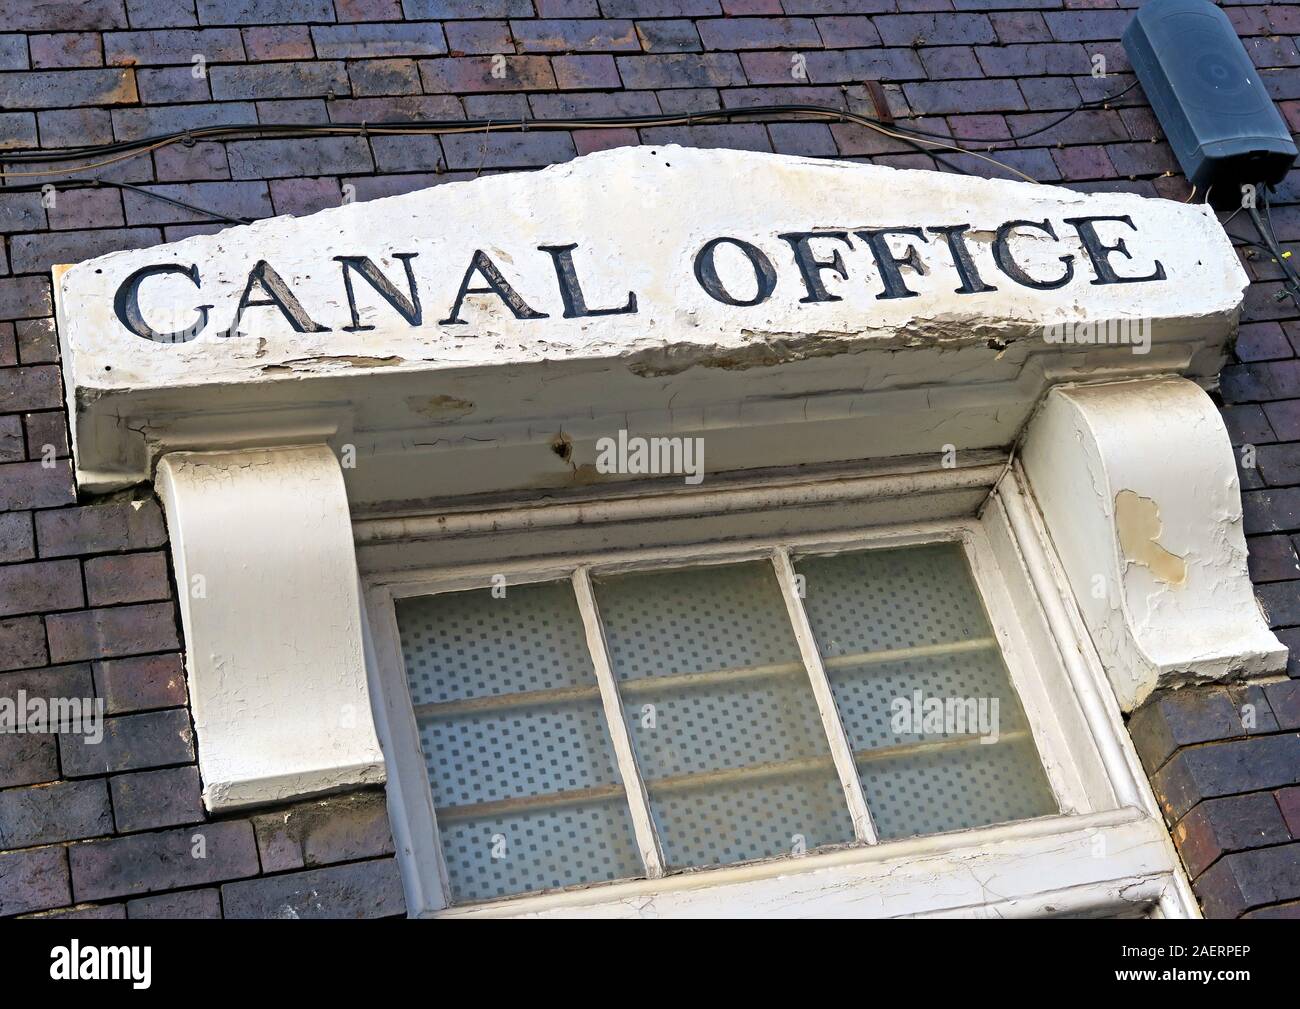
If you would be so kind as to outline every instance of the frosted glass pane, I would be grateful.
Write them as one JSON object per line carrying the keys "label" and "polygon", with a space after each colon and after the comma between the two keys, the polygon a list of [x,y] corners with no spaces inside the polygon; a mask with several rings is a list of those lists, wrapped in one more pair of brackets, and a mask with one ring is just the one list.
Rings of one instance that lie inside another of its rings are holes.
{"label": "frosted glass pane", "polygon": [[879,835],[885,839],[941,832],[1050,814],[1058,810],[960,545],[951,543],[796,559],[796,569],[805,579],[805,604]]}
{"label": "frosted glass pane", "polygon": [[598,578],[595,592],[629,727],[668,866],[706,866],[791,853],[793,849],[852,841],[852,826],[774,571],[769,563],[759,562]]}
{"label": "frosted glass pane", "polygon": [[482,590],[398,600],[397,614],[406,668],[439,825],[453,902],[466,902],[534,890],[643,875],[631,821],[604,719],[581,621],[571,587],[566,583],[510,586],[502,599]]}

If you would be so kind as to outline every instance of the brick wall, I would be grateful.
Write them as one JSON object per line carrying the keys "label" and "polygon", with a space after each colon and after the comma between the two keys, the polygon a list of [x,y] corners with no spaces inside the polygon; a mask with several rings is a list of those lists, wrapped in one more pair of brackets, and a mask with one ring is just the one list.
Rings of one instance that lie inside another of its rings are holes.
{"label": "brick wall", "polygon": [[[1118,39],[1132,12],[1109,0],[397,0],[0,0],[0,148],[60,147],[112,141],[208,124],[640,114],[798,101],[876,113],[864,81],[882,81],[891,110],[926,129],[988,141],[977,146],[1043,182],[1185,199],[1189,194],[1140,90],[1017,143],[1012,141],[1082,101],[1121,91],[1132,80]],[[72,737],[0,734],[0,915],[51,913],[101,917],[395,915],[404,910],[381,793],[371,792],[212,822],[202,811],[163,521],[149,490],[80,503],[72,480],[50,298],[49,265],[172,240],[224,226],[137,193],[110,188],[66,189],[50,200],[11,188],[42,179],[12,179],[0,197],[0,693],[103,697],[109,717],[105,745],[89,748]],[[265,139],[169,147],[98,170],[109,177],[242,218],[311,213],[353,195],[361,201],[494,171],[533,168],[609,146],[642,142],[753,149],[929,168],[930,158],[858,126],[796,122],[483,136]],[[1201,688],[1156,697],[1133,717],[1131,729],[1208,915],[1300,916],[1300,687],[1295,680],[1247,689]],[[1300,319],[1291,303],[1276,301],[1278,270],[1250,252],[1245,260],[1253,276],[1235,362],[1222,374],[1226,421],[1251,465],[1241,469],[1253,576],[1279,635],[1300,646]],[[1245,4],[1226,7],[1292,126],[1300,122],[1300,6]],[[1283,242],[1300,240],[1295,173],[1272,214]],[[949,157],[977,175],[998,172],[972,156]],[[1091,77],[1094,56],[1105,56],[1109,78]],[[493,57],[504,55],[504,76],[493,75]]]}

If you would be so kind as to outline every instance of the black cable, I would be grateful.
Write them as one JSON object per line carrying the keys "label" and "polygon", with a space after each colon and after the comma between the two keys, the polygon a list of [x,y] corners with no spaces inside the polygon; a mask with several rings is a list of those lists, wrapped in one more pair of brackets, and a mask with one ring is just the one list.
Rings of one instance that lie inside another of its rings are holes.
{"label": "black cable", "polygon": [[1255,206],[1249,204],[1245,208],[1261,237],[1267,246],[1270,253],[1278,264],[1284,276],[1282,289],[1290,296],[1295,304],[1300,308],[1300,280],[1280,246],[1271,228],[1261,216]]}
{"label": "black cable", "polygon": [[[94,188],[98,186],[109,186],[132,191],[157,200],[231,224],[245,225],[253,223],[252,219],[226,215],[219,212],[210,210],[128,183],[100,178],[90,180],[92,184],[86,188]],[[0,192],[8,191],[0,188]]]}
{"label": "black cable", "polygon": [[1022,140],[1046,132],[1077,113],[1092,106],[1102,106],[1121,97],[1138,85],[1139,81],[1135,79],[1129,86],[1114,94],[1097,99],[1082,101],[1077,105],[1050,122],[1033,130],[1018,134],[1011,134],[1007,137],[985,138],[958,136],[923,130],[917,127],[898,127],[919,135],[946,139],[962,143],[987,143],[994,144]]}

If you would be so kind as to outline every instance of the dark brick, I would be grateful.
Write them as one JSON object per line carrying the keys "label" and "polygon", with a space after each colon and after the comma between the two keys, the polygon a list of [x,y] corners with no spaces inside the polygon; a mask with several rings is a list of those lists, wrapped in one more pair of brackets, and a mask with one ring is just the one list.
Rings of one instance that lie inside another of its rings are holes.
{"label": "dark brick", "polygon": [[159,552],[96,557],[85,561],[85,580],[89,606],[105,606],[124,603],[144,602],[169,598],[170,592],[166,555]]}
{"label": "dark brick", "polygon": [[69,453],[68,434],[66,419],[63,413],[55,411],[27,414],[24,419],[27,433],[28,457],[34,459],[66,457]]}
{"label": "dark brick", "polygon": [[404,172],[437,169],[446,163],[439,137],[433,136],[414,136],[408,137],[389,136],[374,138],[372,145],[379,170]]}
{"label": "dark brick", "polygon": [[419,64],[425,90],[434,93],[514,92],[551,89],[556,86],[548,58],[540,56],[504,56],[503,75],[494,77],[495,57],[468,56],[423,60]]}
{"label": "dark brick", "polygon": [[1291,734],[1266,736],[1203,745],[1180,750],[1152,778],[1153,787],[1167,818],[1174,822],[1202,799],[1286,786],[1300,782],[1300,735]]}
{"label": "dark brick", "polygon": [[178,143],[153,152],[156,176],[160,182],[229,179],[229,172],[224,145],[219,143],[197,143],[191,148]]}
{"label": "dark brick", "polygon": [[0,790],[0,848],[13,849],[92,837],[113,832],[113,815],[109,805],[108,790],[103,779],[83,780]]}
{"label": "dark brick", "polygon": [[449,22],[442,27],[446,40],[446,51],[459,55],[476,54],[515,53],[516,49],[507,21],[479,21],[475,22]]}
{"label": "dark brick", "polygon": [[1266,416],[1269,427],[1276,437],[1258,440],[1263,441],[1272,441],[1276,440],[1287,441],[1300,440],[1300,400],[1284,400],[1264,404],[1259,408]]}
{"label": "dark brick", "polygon": [[383,121],[408,121],[422,119],[465,119],[460,101],[453,96],[437,95],[433,96],[398,96],[394,97],[341,99],[329,103],[329,111],[332,121],[372,122]]}
{"label": "dark brick", "polygon": [[78,230],[103,227],[110,228],[121,228],[125,223],[122,212],[122,201],[118,191],[113,189],[82,189],[59,193],[48,212],[50,227],[55,230]]}
{"label": "dark brick", "polygon": [[1063,41],[1093,41],[1107,39],[1119,39],[1131,18],[1129,11],[1082,10],[1061,13],[1051,12],[1044,13],[1044,18],[1054,38]]}
{"label": "dark brick", "polygon": [[[523,52],[561,53],[639,51],[641,47],[633,23],[627,20],[542,20],[511,21],[510,31]],[[452,38],[452,28],[448,26],[448,36]]]}
{"label": "dark brick", "polygon": [[228,102],[224,103],[118,109],[112,111],[114,131],[118,140],[132,140],[154,135],[174,133],[214,125],[228,125],[257,122],[255,108],[252,104]]}
{"label": "dark brick", "polygon": [[1157,771],[1178,747],[1241,735],[1241,729],[1231,700],[1223,689],[1211,688],[1157,692],[1129,718],[1128,728],[1136,749],[1149,774]]}
{"label": "dark brick", "polygon": [[344,63],[337,61],[255,64],[212,67],[210,77],[213,98],[227,100],[345,95],[350,91]]}
{"label": "dark brick", "polygon": [[118,832],[132,832],[199,822],[204,819],[200,780],[197,766],[189,766],[115,776],[110,779],[114,815]]}
{"label": "dark brick", "polygon": [[137,71],[137,81],[141,96],[141,101],[147,104],[160,104],[207,101],[211,96],[207,75],[195,76],[191,68],[181,67],[170,67],[158,69],[145,69]]}
{"label": "dark brick", "polygon": [[1275,797],[1291,837],[1300,840],[1300,787],[1292,787],[1276,791]]}
{"label": "dark brick", "polygon": [[1256,449],[1256,464],[1264,480],[1271,486],[1282,486],[1300,483],[1300,444],[1296,443],[1261,445]]}
{"label": "dark brick", "polygon": [[1294,350],[1282,328],[1277,322],[1270,321],[1254,324],[1244,324],[1240,327],[1234,349],[1239,361],[1255,361],[1281,359],[1293,356]]}
{"label": "dark brick", "polygon": [[39,31],[98,30],[126,26],[126,12],[121,0],[9,0],[0,0],[0,24],[10,31]]}
{"label": "dark brick", "polygon": [[1300,560],[1290,538],[1284,535],[1253,536],[1247,541],[1248,558],[1251,580],[1257,584],[1265,582],[1300,579]]}
{"label": "dark brick", "polygon": [[348,65],[348,73],[353,94],[357,96],[369,96],[411,94],[419,94],[421,83],[416,63],[409,59],[380,59],[354,62]]}
{"label": "dark brick", "polygon": [[816,23],[823,46],[827,48],[859,47],[881,45],[881,39],[869,17],[858,15],[852,16],[830,16],[817,18]]}
{"label": "dark brick", "polygon": [[1222,415],[1233,445],[1238,446],[1265,444],[1277,440],[1262,408],[1257,405],[1248,405],[1227,407],[1222,410]]}
{"label": "dark brick", "polygon": [[111,502],[42,513],[36,515],[36,530],[39,554],[43,557],[61,556],[153,548],[166,544],[166,538],[161,511],[154,500]]}
{"label": "dark brick", "polygon": [[66,31],[56,35],[32,35],[28,41],[31,47],[31,65],[39,69],[56,69],[74,66],[103,66],[103,54],[100,50],[99,34],[91,31]]}
{"label": "dark brick", "polygon": [[635,129],[608,128],[602,129],[574,130],[571,134],[577,153],[581,156],[598,151],[621,147],[640,145],[640,139]]}
{"label": "dark brick", "polygon": [[49,610],[72,609],[84,605],[79,564],[74,560],[61,561],[44,561],[4,566],[0,567],[0,616],[44,612]]}
{"label": "dark brick", "polygon": [[607,17],[625,17],[648,18],[671,17],[697,17],[721,14],[722,10],[716,0],[600,0],[601,12]]}
{"label": "dark brick", "polygon": [[26,272],[41,272],[49,270],[53,265],[76,263],[117,251],[146,248],[161,243],[163,235],[155,228],[121,228],[113,229],[19,235],[10,240],[11,256],[15,270]]}
{"label": "dark brick", "polygon": [[52,781],[59,777],[57,743],[56,737],[51,735],[28,733],[0,733],[0,787],[6,787]]}
{"label": "dark brick", "polygon": [[748,83],[737,56],[731,53],[709,53],[705,54],[672,54],[617,57],[618,70],[625,86],[634,89],[648,89],[690,86],[697,87],[715,87],[744,84]]}
{"label": "dark brick", "polygon": [[541,166],[566,161],[577,155],[569,134],[556,132],[502,133],[495,132],[488,134],[466,134],[446,135],[441,139],[448,167],[452,169],[467,169]]}
{"label": "dark brick", "polygon": [[317,55],[321,59],[435,55],[447,52],[447,45],[440,27],[435,24],[349,24],[327,27],[313,27],[311,31]]}
{"label": "dark brick", "polygon": [[390,858],[369,861],[226,884],[221,887],[225,916],[229,918],[370,918],[402,915],[405,907],[400,878],[395,860]]}
{"label": "dark brick", "polygon": [[[236,182],[214,181],[140,187],[148,192],[155,193],[200,207],[220,208],[224,214],[251,219],[259,219],[272,216],[273,212],[266,183],[259,181]],[[128,220],[134,225],[203,222],[207,220],[205,216],[128,189],[123,195]]]}
{"label": "dark brick", "polygon": [[946,46],[923,49],[919,51],[923,66],[930,78],[950,80],[964,78],[977,78],[985,76],[970,47]]}
{"label": "dark brick", "polygon": [[49,316],[52,308],[49,277],[37,276],[33,277],[0,278],[0,317],[8,319],[25,319]]}
{"label": "dark brick", "polygon": [[311,176],[345,174],[372,171],[374,167],[366,140],[360,137],[324,137],[320,138],[253,140],[229,143],[227,150],[232,176],[237,179],[259,179],[303,175]]}
{"label": "dark brick", "polygon": [[1244,530],[1248,535],[1258,533],[1287,531],[1300,529],[1300,489],[1287,489],[1246,491],[1242,493]]}
{"label": "dark brick", "polygon": [[39,508],[51,508],[74,503],[76,498],[71,467],[68,460],[58,460],[54,466],[47,466],[41,461],[0,465],[0,511]]}
{"label": "dark brick", "polygon": [[529,96],[529,103],[534,115],[540,118],[554,118],[595,117],[629,115],[655,115],[662,111],[660,105],[653,92],[615,92],[606,94],[533,94]]}
{"label": "dark brick", "polygon": [[989,17],[999,41],[1005,44],[1051,41],[1052,35],[1041,14],[1031,11],[990,12]]}
{"label": "dark brick", "polygon": [[221,917],[221,912],[219,892],[215,888],[183,891],[129,900],[126,905],[129,919],[217,919]]}
{"label": "dark brick", "polygon": [[1288,900],[1300,892],[1300,842],[1280,846],[1225,855],[1193,884],[1207,918],[1233,918],[1252,908]]}
{"label": "dark brick", "polygon": [[301,216],[342,205],[342,194],[337,178],[300,179],[275,180],[271,185],[272,202],[277,215],[291,214]]}
{"label": "dark brick", "polygon": [[27,148],[37,146],[37,126],[35,114],[27,112],[0,112],[0,149]]}
{"label": "dark brick", "polygon": [[838,153],[835,140],[827,124],[820,123],[774,123],[767,126],[767,130],[772,142],[772,149],[777,153],[813,157],[833,157]]}
{"label": "dark brick", "polygon": [[533,13],[532,0],[402,0],[402,7],[407,20],[438,20],[531,17]]}
{"label": "dark brick", "polygon": [[0,38],[0,70],[20,70],[29,68],[27,36],[20,34],[2,34]]}
{"label": "dark brick", "polygon": [[139,101],[133,70],[106,69],[14,72],[0,73],[0,93],[4,94],[6,107],[12,109],[59,108],[82,105],[106,105],[129,104]]}
{"label": "dark brick", "polygon": [[240,33],[237,29],[203,29],[199,30],[139,31],[109,33],[104,36],[105,59],[108,64],[123,66],[156,66],[174,64],[190,69],[196,56],[201,56],[207,63],[241,61],[246,58]]}
{"label": "dark brick", "polygon": [[951,45],[991,43],[996,41],[996,35],[987,16],[982,14],[939,13],[935,14],[918,14],[884,15],[874,18],[874,23],[885,45],[911,46],[916,45]]}
{"label": "dark brick", "polygon": [[17,415],[2,415],[0,419],[0,463],[4,463],[20,461],[26,458],[22,428],[22,418]]}
{"label": "dark brick", "polygon": [[59,662],[106,658],[171,650],[178,646],[174,609],[170,603],[155,603],[95,609],[50,615],[46,620],[52,661]]}
{"label": "dark brick", "polygon": [[130,26],[134,28],[158,28],[191,26],[197,23],[192,4],[160,4],[155,0],[126,0]]}
{"label": "dark brick", "polygon": [[186,705],[187,701],[186,678],[180,654],[170,654],[107,660],[92,663],[97,695],[105,701],[106,712],[111,715],[147,709]]}
{"label": "dark brick", "polygon": [[52,319],[40,319],[36,320],[21,320],[15,324],[15,333],[19,360],[25,365],[55,363],[59,360],[57,333]]}
{"label": "dark brick", "polygon": [[1052,75],[1087,74],[1091,72],[1090,55],[1083,45],[1071,43],[1050,43],[1052,44],[1010,45],[979,47],[975,50],[977,58],[988,75],[995,77],[1010,77]]}
{"label": "dark brick", "polygon": [[[259,124],[283,124],[300,125],[308,123],[317,124],[325,124],[330,122],[326,98],[300,98],[269,101],[260,101],[256,103],[257,117]],[[335,100],[331,99],[327,103],[332,106]]]}
{"label": "dark brick", "polygon": [[59,369],[51,365],[36,365],[28,367],[9,368],[0,373],[0,413],[14,413],[45,409],[57,409],[62,403]]}
{"label": "dark brick", "polygon": [[779,49],[821,47],[821,39],[813,20],[800,18],[731,18],[701,21],[697,25],[704,48],[714,50]]}
{"label": "dark brick", "polygon": [[[259,871],[252,828],[247,820],[235,820],[160,832],[79,843],[68,848],[74,894],[78,900],[92,900],[195,886],[254,875]],[[200,850],[205,857],[194,857]]]}
{"label": "dark brick", "polygon": [[160,711],[104,718],[103,740],[96,744],[79,734],[63,733],[59,734],[59,747],[64,775],[70,777],[84,777],[193,762],[194,746],[188,712],[184,709],[168,709]]}
{"label": "dark brick", "polygon": [[71,902],[67,860],[62,847],[49,847],[0,854],[0,917],[56,907]]}
{"label": "dark brick", "polygon": [[323,801],[253,818],[263,872],[292,870],[393,853],[393,845],[383,793],[370,792]]}
{"label": "dark brick", "polygon": [[[1269,706],[1277,722],[1277,727],[1282,730],[1293,730],[1300,729],[1300,684],[1295,681],[1280,682],[1262,687]],[[1295,587],[1300,592],[1300,584]]]}
{"label": "dark brick", "polygon": [[1024,109],[1025,103],[1013,80],[973,80],[948,83],[923,82],[904,84],[904,92],[910,105],[918,114],[941,115],[963,112],[998,111]]}
{"label": "dark brick", "polygon": [[1271,793],[1264,792],[1209,800],[1199,804],[1179,822],[1172,833],[1180,854],[1192,878],[1197,877],[1223,854],[1285,842],[1291,839],[1277,803]]}
{"label": "dark brick", "polygon": [[106,109],[84,107],[64,110],[43,110],[37,114],[40,144],[44,148],[70,147],[101,143],[108,143],[114,140],[111,115]]}
{"label": "dark brick", "polygon": [[552,57],[552,68],[559,88],[569,90],[616,88],[620,86],[620,79],[612,56],[604,55],[576,55]]}
{"label": "dark brick", "polygon": [[0,563],[26,560],[35,556],[34,540],[31,514],[26,512],[0,512]]}
{"label": "dark brick", "polygon": [[668,19],[636,22],[635,31],[643,50],[648,53],[701,52],[704,47],[694,22],[687,20]]}
{"label": "dark brick", "polygon": [[206,25],[290,24],[334,21],[333,0],[237,0],[196,0],[196,9],[199,23]]}
{"label": "dark brick", "polygon": [[652,145],[677,144],[688,147],[729,149],[757,151],[771,151],[771,142],[766,130],[761,124],[727,124],[712,126],[647,128],[640,131],[643,143]]}
{"label": "dark brick", "polygon": [[294,25],[267,27],[255,27],[243,29],[243,45],[249,61],[290,60],[310,60],[316,55],[312,42],[311,30],[308,26]]}

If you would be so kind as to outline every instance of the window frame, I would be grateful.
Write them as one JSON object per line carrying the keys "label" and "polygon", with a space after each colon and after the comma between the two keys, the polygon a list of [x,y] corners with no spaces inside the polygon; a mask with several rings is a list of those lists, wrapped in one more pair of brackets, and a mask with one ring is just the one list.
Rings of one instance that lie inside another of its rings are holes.
{"label": "window frame", "polygon": [[[604,914],[672,893],[691,906],[727,891],[727,905],[714,913],[745,912],[774,881],[848,873],[858,877],[843,901],[850,906],[866,897],[879,870],[938,855],[951,867],[968,858],[1014,874],[1028,868],[1043,878],[1034,900],[1014,899],[1000,913],[1132,911],[1135,899],[1149,914],[1187,915],[1184,879],[1143,777],[1135,804],[1132,787],[1116,787],[1104,749],[1120,746],[1130,770],[1136,760],[1112,699],[1103,741],[1068,656],[1090,651],[1073,624],[1063,628],[1040,598],[1045,583],[1064,588],[1059,571],[1031,571],[1051,562],[1021,548],[1008,494],[1026,504],[1010,472],[1012,487],[999,486],[979,515],[845,528],[834,532],[743,537],[732,541],[543,554],[535,558],[369,574],[363,588],[369,624],[367,653],[377,727],[389,768],[389,806],[411,914],[422,917]],[[625,783],[637,842],[648,871],[644,878],[593,883],[452,905],[440,838],[402,653],[394,601],[402,598],[487,588],[502,574],[509,585],[568,580],[575,593],[620,774]],[[806,853],[665,874],[642,777],[636,763],[590,583],[591,576],[768,559],[776,575],[854,823],[855,841]],[[921,545],[955,541],[961,546],[1060,813],[1017,822],[882,842],[875,835],[861,786],[803,603],[795,590],[790,557]],[[1053,889],[1052,878],[1069,882],[1070,872],[1053,872],[1050,849],[1034,854],[1043,837],[1075,835],[1082,829],[1105,849],[1112,834],[1136,872]],[[902,915],[953,912],[906,893],[881,904],[876,913]],[[809,900],[797,884],[784,896],[766,896],[769,913],[794,913]],[[968,914],[995,913],[987,896],[960,906]],[[1105,680],[1100,668],[1086,663],[1090,690]],[[562,549],[563,529],[546,532]]]}

